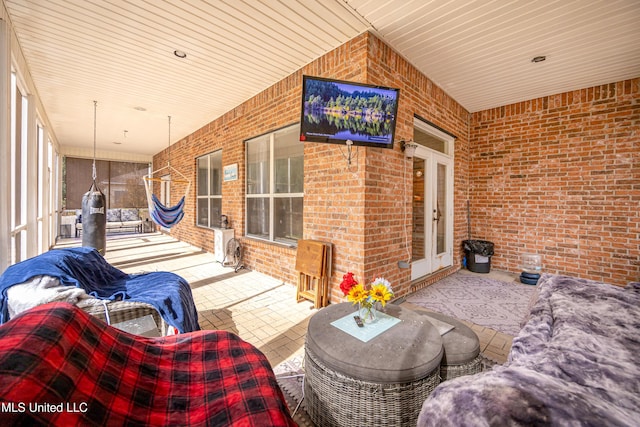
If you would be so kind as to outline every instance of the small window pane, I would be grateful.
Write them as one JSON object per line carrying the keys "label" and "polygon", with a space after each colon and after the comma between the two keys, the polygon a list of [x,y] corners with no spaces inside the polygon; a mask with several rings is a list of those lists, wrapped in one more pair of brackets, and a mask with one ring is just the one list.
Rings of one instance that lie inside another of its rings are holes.
{"label": "small window pane", "polygon": [[200,198],[197,200],[198,210],[198,225],[207,227],[209,226],[208,219],[209,218],[208,213],[208,198]]}
{"label": "small window pane", "polygon": [[197,185],[198,189],[197,195],[201,196],[204,195],[208,195],[207,177],[208,173],[208,156],[198,158],[198,181]]}
{"label": "small window pane", "polygon": [[211,220],[210,225],[212,227],[220,227],[221,211],[222,198],[211,198],[210,201],[210,216]]}
{"label": "small window pane", "polygon": [[216,228],[220,226],[219,218],[220,218],[222,187],[221,177],[222,173],[222,151],[219,150],[213,153],[208,154],[197,159],[198,170],[197,213],[197,224],[200,226]]}
{"label": "small window pane", "polygon": [[298,239],[302,239],[303,235],[303,197],[297,197],[293,198],[274,198],[276,223],[275,225],[274,236],[277,241],[289,243],[295,243]]}
{"label": "small window pane", "polygon": [[247,233],[253,236],[269,239],[269,215],[270,207],[268,198],[249,198],[247,201]]}
{"label": "small window pane", "polygon": [[222,195],[221,186],[222,158],[222,153],[223,152],[219,151],[211,154],[211,159],[210,166],[211,170],[210,177],[210,195]]}
{"label": "small window pane", "polygon": [[439,152],[446,154],[446,143],[442,140],[426,133],[418,129],[414,128],[414,141],[419,144],[432,149]]}
{"label": "small window pane", "polygon": [[269,136],[264,136],[247,142],[247,194],[268,194],[270,190],[269,181],[269,171],[270,167],[269,156],[270,145],[269,140]]}
{"label": "small window pane", "polygon": [[274,155],[276,164],[275,173],[276,193],[299,193],[303,192],[303,166],[304,144],[299,141],[297,127],[293,127],[275,134]]}

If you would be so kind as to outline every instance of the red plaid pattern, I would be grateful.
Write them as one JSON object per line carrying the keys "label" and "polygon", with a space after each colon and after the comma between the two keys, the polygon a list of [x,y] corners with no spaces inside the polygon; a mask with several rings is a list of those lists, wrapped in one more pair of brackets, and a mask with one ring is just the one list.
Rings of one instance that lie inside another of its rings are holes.
{"label": "red plaid pattern", "polygon": [[160,338],[145,338],[123,332],[109,326],[74,306],[64,303],[52,303],[33,308],[0,327],[0,419],[3,425],[37,425],[44,424],[69,426],[142,425],[275,426],[295,426],[268,360],[258,349],[233,334],[223,331],[201,331]]}

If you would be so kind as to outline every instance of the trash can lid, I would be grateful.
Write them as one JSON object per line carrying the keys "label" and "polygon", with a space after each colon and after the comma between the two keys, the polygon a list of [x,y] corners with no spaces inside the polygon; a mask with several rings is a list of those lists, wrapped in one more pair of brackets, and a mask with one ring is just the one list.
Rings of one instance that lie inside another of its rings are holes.
{"label": "trash can lid", "polygon": [[464,250],[484,256],[490,256],[494,254],[494,243],[490,241],[480,240],[463,240]]}

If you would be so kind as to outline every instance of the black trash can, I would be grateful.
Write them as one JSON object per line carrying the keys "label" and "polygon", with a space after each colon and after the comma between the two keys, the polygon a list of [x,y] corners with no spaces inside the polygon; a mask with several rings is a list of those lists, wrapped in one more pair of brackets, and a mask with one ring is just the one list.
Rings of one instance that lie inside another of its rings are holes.
{"label": "black trash can", "polygon": [[465,252],[467,263],[467,270],[478,273],[489,273],[491,265],[491,257],[494,253],[494,243],[489,241],[479,240],[463,240],[463,247]]}

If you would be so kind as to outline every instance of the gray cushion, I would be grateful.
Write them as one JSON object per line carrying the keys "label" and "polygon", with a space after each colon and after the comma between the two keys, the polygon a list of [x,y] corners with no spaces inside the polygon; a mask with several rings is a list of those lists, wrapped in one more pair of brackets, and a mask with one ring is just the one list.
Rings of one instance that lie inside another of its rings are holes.
{"label": "gray cushion", "polygon": [[465,364],[475,359],[480,352],[480,345],[478,337],[474,331],[459,320],[443,314],[424,310],[414,310],[418,313],[428,318],[432,318],[451,325],[455,327],[442,336],[443,341],[444,353],[442,364],[446,366]]}
{"label": "gray cushion", "polygon": [[107,222],[121,222],[121,210],[119,209],[108,209],[107,212],[106,218]]}
{"label": "gray cushion", "polygon": [[387,304],[386,310],[389,315],[399,318],[401,322],[367,342],[363,342],[347,333],[331,325],[330,323],[358,310],[350,303],[330,304],[321,310],[310,319],[306,338],[306,348],[327,368],[359,380],[377,383],[407,383],[425,378],[435,370],[439,368],[443,353],[441,337],[435,328],[420,315],[408,309],[392,304]]}
{"label": "gray cushion", "polygon": [[132,221],[139,221],[140,219],[138,212],[138,209],[132,208],[125,208],[121,209],[121,219],[123,222]]}

